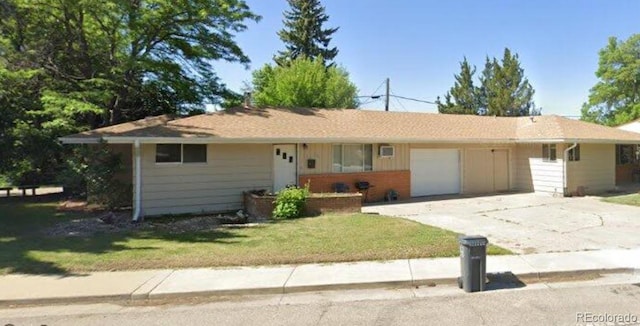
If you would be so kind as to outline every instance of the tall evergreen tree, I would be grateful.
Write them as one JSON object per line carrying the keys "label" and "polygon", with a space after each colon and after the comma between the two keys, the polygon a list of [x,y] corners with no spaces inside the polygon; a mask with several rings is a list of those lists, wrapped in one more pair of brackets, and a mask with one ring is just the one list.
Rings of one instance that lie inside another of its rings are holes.
{"label": "tall evergreen tree", "polygon": [[476,68],[471,66],[465,57],[463,61],[459,63],[461,69],[460,74],[455,75],[455,82],[453,87],[445,95],[445,103],[437,102],[439,113],[456,114],[478,114],[479,105],[478,96],[478,89],[474,86],[473,75],[475,74]]}
{"label": "tall evergreen tree", "polygon": [[490,60],[487,58],[482,76],[480,77],[481,85],[480,95],[481,111],[485,115],[508,116],[523,116],[530,115],[534,105],[533,100],[534,90],[527,79],[524,75],[524,71],[521,67],[517,54],[512,54],[508,48],[505,48],[503,57],[500,62],[496,59]]}
{"label": "tall evergreen tree", "polygon": [[339,28],[323,28],[323,24],[327,22],[329,17],[325,12],[325,7],[321,5],[320,0],[287,0],[291,10],[284,12],[284,28],[278,32],[278,35],[285,44],[285,51],[279,51],[277,56],[274,59],[279,66],[285,65],[302,56],[309,58],[315,58],[319,56],[327,63],[332,61],[338,53],[337,47],[330,48],[331,35],[336,32]]}
{"label": "tall evergreen tree", "polygon": [[444,103],[437,101],[438,108],[441,113],[486,115],[505,116],[539,115],[541,110],[536,108],[533,101],[534,89],[524,75],[524,71],[519,62],[517,54],[512,54],[509,49],[505,48],[503,58],[499,61],[495,58],[486,58],[484,69],[479,77],[479,87],[474,86],[473,76],[476,69],[469,64],[466,58],[460,63],[461,71],[459,75],[455,75],[455,84],[445,96]]}

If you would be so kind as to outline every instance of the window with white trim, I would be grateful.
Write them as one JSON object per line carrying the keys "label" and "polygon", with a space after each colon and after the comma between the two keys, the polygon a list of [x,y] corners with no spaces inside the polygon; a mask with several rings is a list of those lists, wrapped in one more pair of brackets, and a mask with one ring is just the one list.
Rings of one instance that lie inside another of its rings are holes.
{"label": "window with white trim", "polygon": [[373,148],[372,144],[341,144],[337,145],[333,145],[333,172],[355,172],[372,171],[373,152]]}
{"label": "window with white trim", "polygon": [[542,147],[542,157],[543,161],[548,162],[554,162],[557,160],[556,145],[557,144],[543,144]]}
{"label": "window with white trim", "polygon": [[156,163],[207,163],[207,144],[156,144]]}

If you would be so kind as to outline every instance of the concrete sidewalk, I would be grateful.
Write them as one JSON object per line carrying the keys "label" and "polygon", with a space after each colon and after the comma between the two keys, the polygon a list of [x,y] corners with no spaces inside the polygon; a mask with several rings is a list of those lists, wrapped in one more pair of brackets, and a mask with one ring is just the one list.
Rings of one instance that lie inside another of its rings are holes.
{"label": "concrete sidewalk", "polygon": [[[97,272],[84,275],[57,276],[8,275],[0,277],[0,305],[57,303],[101,301],[163,299],[175,297],[283,293],[340,289],[416,286],[428,284],[453,284],[460,273],[460,261],[458,257],[446,258],[397,260],[381,262],[366,262],[255,267],[214,268],[200,269],[127,271],[123,272]],[[591,272],[615,272],[640,273],[640,248],[629,250],[610,250],[502,256],[488,256],[487,261],[487,273],[511,272],[524,282],[532,282],[560,276],[569,276]]]}

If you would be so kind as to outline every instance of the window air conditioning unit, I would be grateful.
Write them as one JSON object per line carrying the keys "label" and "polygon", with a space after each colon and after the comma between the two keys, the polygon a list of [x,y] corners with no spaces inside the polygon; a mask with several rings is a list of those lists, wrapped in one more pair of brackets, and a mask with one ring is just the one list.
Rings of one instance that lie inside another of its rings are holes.
{"label": "window air conditioning unit", "polygon": [[379,156],[383,158],[393,158],[395,153],[394,146],[382,145],[380,146],[379,147]]}

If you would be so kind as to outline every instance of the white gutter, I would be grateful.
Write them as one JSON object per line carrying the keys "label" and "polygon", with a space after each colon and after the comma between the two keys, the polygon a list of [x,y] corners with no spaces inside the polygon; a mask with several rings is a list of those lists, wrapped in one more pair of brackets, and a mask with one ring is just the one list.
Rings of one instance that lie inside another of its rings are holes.
{"label": "white gutter", "polygon": [[572,143],[574,144],[564,150],[563,161],[563,191],[565,196],[567,195],[568,187],[568,180],[567,176],[568,166],[567,164],[568,160],[568,155],[569,151],[577,147],[578,143]]}
{"label": "white gutter", "polygon": [[141,156],[140,141],[136,140],[134,143],[134,152],[135,158],[134,162],[135,174],[135,181],[134,204],[134,211],[132,221],[137,223],[140,219],[141,207],[141,186],[142,188],[141,181],[142,183],[141,176]]}

